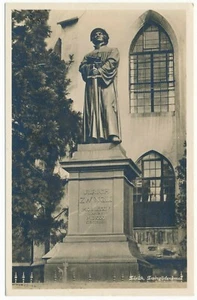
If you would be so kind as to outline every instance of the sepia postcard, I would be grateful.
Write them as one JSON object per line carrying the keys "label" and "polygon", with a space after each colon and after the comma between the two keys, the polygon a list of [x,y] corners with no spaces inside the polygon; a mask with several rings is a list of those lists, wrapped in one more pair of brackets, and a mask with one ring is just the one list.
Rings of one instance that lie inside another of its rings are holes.
{"label": "sepia postcard", "polygon": [[173,2],[83,3],[79,2],[61,3],[9,3],[5,4],[6,36],[6,234],[6,296],[160,296],[192,296],[194,292],[194,207],[192,167],[193,163],[193,58],[193,21],[194,3]]}

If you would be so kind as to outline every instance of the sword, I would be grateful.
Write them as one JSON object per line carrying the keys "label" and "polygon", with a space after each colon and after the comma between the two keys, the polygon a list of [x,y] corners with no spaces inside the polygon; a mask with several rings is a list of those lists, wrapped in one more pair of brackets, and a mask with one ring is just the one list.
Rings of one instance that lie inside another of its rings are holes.
{"label": "sword", "polygon": [[[100,142],[100,122],[99,118],[100,114],[99,102],[98,93],[98,78],[102,78],[101,77],[100,75],[91,75],[93,76],[88,76],[87,78],[92,80],[94,93],[93,101],[95,113],[96,125],[96,131],[98,139],[98,142]],[[93,70],[96,69],[95,66],[95,64],[93,64]]]}

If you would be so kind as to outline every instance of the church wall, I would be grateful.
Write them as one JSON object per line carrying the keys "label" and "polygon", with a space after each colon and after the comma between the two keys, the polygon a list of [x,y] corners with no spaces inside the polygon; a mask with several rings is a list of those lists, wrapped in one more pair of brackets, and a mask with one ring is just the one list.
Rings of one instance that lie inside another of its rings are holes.
{"label": "church wall", "polygon": [[[62,58],[68,60],[69,54],[74,54],[74,62],[69,73],[69,77],[72,81],[69,91],[71,97],[74,101],[74,109],[83,111],[84,83],[78,70],[82,57],[92,50],[93,46],[89,39],[90,33],[95,27],[102,27],[107,31],[110,37],[108,47],[118,47],[120,54],[120,63],[118,73],[118,92],[119,104],[122,132],[122,146],[126,149],[127,155],[135,161],[144,153],[150,150],[155,150],[167,157],[175,168],[183,153],[183,145],[185,138],[186,91],[185,84],[186,60],[185,56],[186,50],[186,15],[184,10],[180,7],[175,9],[154,9],[155,13],[160,15],[160,19],[158,19],[161,25],[165,24],[166,28],[164,28],[168,33],[174,46],[175,58],[176,109],[175,113],[171,112],[167,113],[133,114],[129,113],[129,49],[132,41],[142,25],[148,9],[114,10],[90,10],[68,11],[51,11],[49,22],[51,26],[52,32],[51,38],[48,42],[48,47],[53,47],[59,36],[62,40]],[[64,28],[56,23],[74,17],[79,17],[78,22]]]}

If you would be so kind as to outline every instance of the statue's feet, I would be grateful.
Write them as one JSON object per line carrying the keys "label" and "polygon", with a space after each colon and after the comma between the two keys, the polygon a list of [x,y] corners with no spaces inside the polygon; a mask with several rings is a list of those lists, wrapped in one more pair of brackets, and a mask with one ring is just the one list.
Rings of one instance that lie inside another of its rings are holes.
{"label": "statue's feet", "polygon": [[118,136],[114,136],[116,135],[112,136],[111,135],[110,141],[113,143],[117,144],[121,143],[121,141]]}

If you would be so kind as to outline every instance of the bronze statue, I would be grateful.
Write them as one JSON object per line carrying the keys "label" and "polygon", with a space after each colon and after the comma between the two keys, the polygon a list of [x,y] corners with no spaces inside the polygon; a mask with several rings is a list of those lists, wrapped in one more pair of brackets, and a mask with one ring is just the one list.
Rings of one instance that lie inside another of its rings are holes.
{"label": "bronze statue", "polygon": [[94,50],[86,55],[80,65],[79,70],[81,72],[83,80],[86,82],[85,93],[85,97],[83,117],[83,121],[84,143],[102,143],[104,142],[121,143],[120,125],[119,114],[117,100],[117,71],[119,63],[119,52],[117,48],[110,48],[107,46],[109,37],[106,31],[101,28],[96,28],[91,32],[90,39],[94,45]]}

